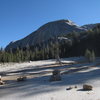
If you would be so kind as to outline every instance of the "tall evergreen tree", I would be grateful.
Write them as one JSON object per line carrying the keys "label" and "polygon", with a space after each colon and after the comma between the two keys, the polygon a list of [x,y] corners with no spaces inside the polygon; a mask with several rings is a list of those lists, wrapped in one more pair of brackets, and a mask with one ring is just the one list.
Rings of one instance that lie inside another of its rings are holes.
{"label": "tall evergreen tree", "polygon": [[85,54],[86,59],[90,62],[91,62],[91,53],[89,49],[86,49]]}

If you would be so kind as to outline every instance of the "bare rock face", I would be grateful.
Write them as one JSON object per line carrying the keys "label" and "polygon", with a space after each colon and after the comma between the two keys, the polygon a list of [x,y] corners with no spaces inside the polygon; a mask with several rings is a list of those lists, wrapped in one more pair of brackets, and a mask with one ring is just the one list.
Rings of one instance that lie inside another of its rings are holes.
{"label": "bare rock face", "polygon": [[83,85],[83,90],[87,91],[88,90],[92,90],[94,88],[90,85]]}
{"label": "bare rock face", "polygon": [[52,73],[54,74],[50,77],[50,81],[61,81],[61,77],[60,72],[59,70],[54,70]]}
{"label": "bare rock face", "polygon": [[62,35],[70,33],[74,31],[78,32],[83,31],[85,31],[85,29],[78,26],[73,22],[69,20],[60,20],[56,21],[50,22],[42,26],[37,30],[36,31],[31,33],[31,34],[20,40],[13,42],[12,42],[6,47],[6,51],[7,50],[11,48],[14,49],[12,48],[22,47],[26,47],[27,45],[31,46],[35,46],[33,45],[45,42],[50,39],[56,37],[54,36]]}

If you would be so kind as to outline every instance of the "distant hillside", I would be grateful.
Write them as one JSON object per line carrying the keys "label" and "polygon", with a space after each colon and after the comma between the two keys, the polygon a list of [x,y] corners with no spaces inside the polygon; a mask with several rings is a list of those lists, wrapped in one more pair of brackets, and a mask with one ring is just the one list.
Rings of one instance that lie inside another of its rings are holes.
{"label": "distant hillside", "polygon": [[15,42],[11,42],[8,46],[7,44],[6,50],[10,49],[10,48],[25,47],[28,45],[29,46],[33,46],[38,44],[41,43],[48,41],[49,39],[56,38],[54,37],[61,35],[59,36],[63,35],[73,32],[78,32],[85,31],[87,30],[83,27],[81,27],[77,25],[73,22],[69,20],[60,20],[56,21],[50,22],[42,26],[37,30],[34,32],[33,32],[26,37],[22,39]]}
{"label": "distant hillside", "polygon": [[95,23],[97,24],[87,24],[80,27],[83,28],[84,28],[88,30],[95,28],[99,23]]}

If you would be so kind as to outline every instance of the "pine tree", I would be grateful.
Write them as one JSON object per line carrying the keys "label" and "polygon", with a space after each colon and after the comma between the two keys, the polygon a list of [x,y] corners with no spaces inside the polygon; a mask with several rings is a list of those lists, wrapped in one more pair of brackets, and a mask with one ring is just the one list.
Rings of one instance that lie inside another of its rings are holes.
{"label": "pine tree", "polygon": [[94,62],[95,60],[95,55],[94,50],[92,50],[91,55],[92,60],[90,61]]}
{"label": "pine tree", "polygon": [[91,51],[87,49],[85,53],[85,56],[89,62],[94,62],[95,60],[95,54],[93,49],[91,53]]}
{"label": "pine tree", "polygon": [[90,63],[91,61],[91,54],[90,50],[86,49],[85,53],[85,57]]}

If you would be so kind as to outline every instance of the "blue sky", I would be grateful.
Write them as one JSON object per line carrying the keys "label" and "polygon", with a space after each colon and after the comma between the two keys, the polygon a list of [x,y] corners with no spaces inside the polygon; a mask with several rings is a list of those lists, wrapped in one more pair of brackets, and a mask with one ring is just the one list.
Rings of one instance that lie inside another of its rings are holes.
{"label": "blue sky", "polygon": [[90,23],[99,23],[100,21],[100,0],[0,0],[0,47],[5,47],[9,42],[13,41],[18,40],[26,36],[37,29],[42,25],[48,22],[61,19],[68,19],[74,21],[76,24],[81,25],[87,24]]}

